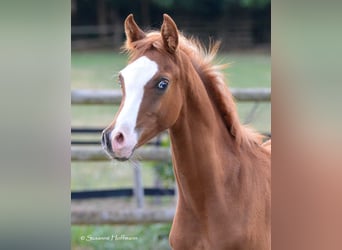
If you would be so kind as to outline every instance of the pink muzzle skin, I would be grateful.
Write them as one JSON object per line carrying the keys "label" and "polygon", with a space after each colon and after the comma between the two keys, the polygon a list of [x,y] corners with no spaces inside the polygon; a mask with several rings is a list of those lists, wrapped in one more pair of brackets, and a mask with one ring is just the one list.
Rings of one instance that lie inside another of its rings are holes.
{"label": "pink muzzle skin", "polygon": [[114,129],[111,134],[112,134],[111,139],[111,147],[116,159],[117,158],[128,159],[133,153],[135,146],[137,142],[137,136],[134,132],[132,133],[128,133],[123,130],[119,129]]}

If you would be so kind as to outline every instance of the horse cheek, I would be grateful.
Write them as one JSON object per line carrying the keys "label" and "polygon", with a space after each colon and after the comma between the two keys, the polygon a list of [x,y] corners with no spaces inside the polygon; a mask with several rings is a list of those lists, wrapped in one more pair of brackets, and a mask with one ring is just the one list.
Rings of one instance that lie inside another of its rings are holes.
{"label": "horse cheek", "polygon": [[[182,100],[181,95],[176,94],[178,93],[173,93],[172,95],[171,93],[172,98],[168,98],[166,102],[161,105],[162,109],[162,111],[161,113],[163,117],[161,119],[165,121],[165,129],[167,129],[173,126],[177,120],[179,116],[182,105]],[[175,92],[178,92],[176,89]]]}

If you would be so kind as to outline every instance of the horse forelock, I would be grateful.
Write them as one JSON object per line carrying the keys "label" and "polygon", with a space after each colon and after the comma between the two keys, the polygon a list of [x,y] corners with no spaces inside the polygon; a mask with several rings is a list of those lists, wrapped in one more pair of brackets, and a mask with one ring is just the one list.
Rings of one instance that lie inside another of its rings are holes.
{"label": "horse forelock", "polygon": [[130,43],[126,41],[126,42],[122,48],[122,50],[128,54],[129,58],[130,62],[131,61],[138,58],[139,57],[144,55],[148,50],[155,49],[159,51],[161,53],[166,54],[168,53],[163,47],[161,38],[160,33],[155,31],[150,31],[152,32],[147,33],[145,38],[137,41],[133,42]]}
{"label": "horse forelock", "polygon": [[[152,49],[156,50],[164,56],[169,56],[173,57],[175,61],[180,62],[190,61],[203,83],[209,95],[213,100],[222,117],[223,121],[229,132],[235,139],[238,149],[241,146],[246,146],[253,149],[255,145],[260,145],[264,137],[250,128],[245,126],[240,123],[234,99],[226,84],[226,80],[221,70],[228,66],[226,65],[218,65],[214,63],[220,44],[220,42],[215,42],[210,44],[209,48],[204,47],[198,40],[192,37],[187,39],[183,34],[179,33],[179,44],[176,52],[172,56],[164,47],[160,32],[156,31],[152,31],[147,33],[145,38],[131,43],[125,43],[123,50],[128,53],[130,62],[142,56],[148,51]],[[196,88],[196,84],[194,84],[191,88]]]}

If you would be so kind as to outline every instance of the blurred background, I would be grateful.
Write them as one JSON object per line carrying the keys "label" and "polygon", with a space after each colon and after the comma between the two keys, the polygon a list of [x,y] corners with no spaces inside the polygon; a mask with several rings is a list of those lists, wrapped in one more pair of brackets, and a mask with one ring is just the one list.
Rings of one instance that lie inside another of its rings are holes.
{"label": "blurred background", "polygon": [[245,49],[254,49],[258,48],[269,49],[270,45],[270,31],[271,25],[270,0],[156,0],[72,0],[71,4],[72,16],[72,49],[104,48],[117,49],[121,46],[124,39],[123,21],[128,14],[133,13],[136,21],[146,29],[155,28],[159,29],[162,19],[162,13],[167,13],[171,15],[183,32],[195,35],[204,42],[208,42],[208,38],[219,39],[223,41],[222,49],[226,51]]}
{"label": "blurred background", "polygon": [[[119,87],[116,81],[117,72],[127,64],[127,56],[119,51],[125,39],[123,23],[128,14],[133,13],[136,21],[143,30],[159,29],[162,22],[162,14],[167,13],[174,19],[178,27],[185,35],[197,37],[206,45],[212,40],[221,40],[222,44],[216,62],[231,64],[224,72],[228,86],[236,92],[250,91],[252,97],[245,101],[237,97],[240,122],[254,126],[258,131],[267,135],[271,135],[271,106],[270,102],[271,68],[270,48],[271,36],[271,0],[147,0],[71,0],[71,116],[71,158],[71,217],[72,249],[169,249],[168,236],[174,211],[177,192],[174,181],[169,149],[169,139],[166,132],[160,135],[139,151],[141,161],[137,162],[120,163],[107,160],[100,147],[100,133],[112,120],[118,108],[120,96]],[[119,237],[123,235],[131,239],[113,240],[113,236]]]}

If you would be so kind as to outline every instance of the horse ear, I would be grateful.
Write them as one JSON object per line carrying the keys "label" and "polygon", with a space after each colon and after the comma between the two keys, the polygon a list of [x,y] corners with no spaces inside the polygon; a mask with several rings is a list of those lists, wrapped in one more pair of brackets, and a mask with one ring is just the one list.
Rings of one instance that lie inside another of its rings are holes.
{"label": "horse ear", "polygon": [[174,53],[176,51],[178,44],[178,30],[176,25],[172,18],[169,15],[165,14],[164,13],[163,18],[164,18],[163,23],[161,27],[161,33],[163,41],[165,47],[170,53]]}
{"label": "horse ear", "polygon": [[136,23],[134,19],[133,14],[129,14],[131,15],[128,15],[124,23],[125,28],[125,32],[127,40],[127,44],[130,45],[131,43],[144,38],[146,35],[139,27]]}

